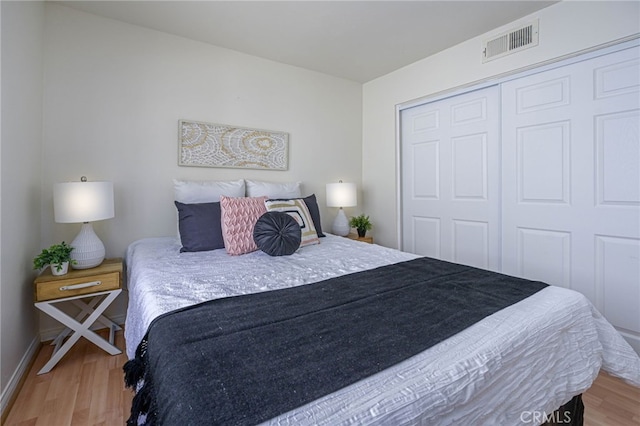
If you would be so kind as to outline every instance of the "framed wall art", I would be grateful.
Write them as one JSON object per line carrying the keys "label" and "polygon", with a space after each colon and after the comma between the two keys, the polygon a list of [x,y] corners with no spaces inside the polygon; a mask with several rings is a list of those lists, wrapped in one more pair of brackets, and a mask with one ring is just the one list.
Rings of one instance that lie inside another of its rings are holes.
{"label": "framed wall art", "polygon": [[273,131],[238,127],[219,124],[179,120],[179,141],[178,164],[182,166],[239,168],[271,170],[288,170],[288,133]]}

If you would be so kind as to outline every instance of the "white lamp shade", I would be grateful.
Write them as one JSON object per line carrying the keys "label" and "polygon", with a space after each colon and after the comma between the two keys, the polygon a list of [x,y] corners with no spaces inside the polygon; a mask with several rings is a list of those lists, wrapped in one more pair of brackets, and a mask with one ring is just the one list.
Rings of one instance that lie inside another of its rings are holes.
{"label": "white lamp shade", "polygon": [[56,222],[61,223],[72,223],[89,222],[107,219],[114,217],[114,201],[113,186],[112,182],[66,182],[54,184],[54,217]]}
{"label": "white lamp shade", "polygon": [[327,207],[352,207],[357,205],[357,198],[356,183],[345,183],[341,182],[337,183],[326,184]]}

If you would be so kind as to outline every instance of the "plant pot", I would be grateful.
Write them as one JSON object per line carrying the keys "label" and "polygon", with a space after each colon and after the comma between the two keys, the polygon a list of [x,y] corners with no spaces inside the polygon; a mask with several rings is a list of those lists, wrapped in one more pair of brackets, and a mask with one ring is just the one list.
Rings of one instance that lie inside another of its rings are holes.
{"label": "plant pot", "polygon": [[67,274],[69,265],[69,262],[64,262],[61,264],[51,264],[50,267],[52,275],[57,276],[59,276]]}
{"label": "plant pot", "polygon": [[358,237],[362,238],[365,237],[366,233],[366,229],[357,229],[357,231]]}

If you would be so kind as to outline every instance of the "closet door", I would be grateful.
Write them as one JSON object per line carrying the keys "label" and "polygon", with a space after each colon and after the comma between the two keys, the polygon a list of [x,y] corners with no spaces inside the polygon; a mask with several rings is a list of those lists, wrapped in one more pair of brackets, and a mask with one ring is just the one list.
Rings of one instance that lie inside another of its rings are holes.
{"label": "closet door", "polygon": [[579,291],[586,295],[606,317],[632,340],[640,341],[640,80],[639,51],[636,47],[511,81],[502,85],[503,237],[503,269],[505,273],[543,281]]}
{"label": "closet door", "polygon": [[499,88],[494,86],[404,110],[401,114],[402,250],[436,258],[493,270],[500,270],[500,227],[499,223],[500,203],[499,177],[500,173],[499,156]]}

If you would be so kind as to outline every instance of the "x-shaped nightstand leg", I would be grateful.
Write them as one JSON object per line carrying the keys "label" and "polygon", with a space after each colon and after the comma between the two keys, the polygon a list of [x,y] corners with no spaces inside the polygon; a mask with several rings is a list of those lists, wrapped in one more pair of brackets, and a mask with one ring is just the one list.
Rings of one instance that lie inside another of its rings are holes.
{"label": "x-shaped nightstand leg", "polygon": [[[96,305],[101,298],[101,296],[94,297],[87,303],[80,299],[70,300],[70,303],[82,310],[76,315],[75,320],[80,321],[94,311]],[[109,343],[114,344],[114,332],[122,329],[119,325],[112,321],[104,315],[100,315],[97,320],[110,330],[109,339]],[[71,332],[72,330],[66,327],[50,344],[55,346],[54,351],[57,351],[64,340]]]}
{"label": "x-shaped nightstand leg", "polygon": [[91,314],[81,323],[77,320],[54,306],[53,303],[76,300],[88,296],[80,296],[35,303],[35,306],[63,324],[70,329],[74,331],[64,344],[55,350],[51,358],[40,370],[37,374],[41,374],[49,372],[81,337],[84,337],[110,354],[115,355],[122,353],[121,350],[89,329],[92,324],[101,317],[107,319],[101,315],[106,309],[115,299],[119,295],[122,290],[118,289],[90,295],[89,297],[107,295],[95,308]]}

